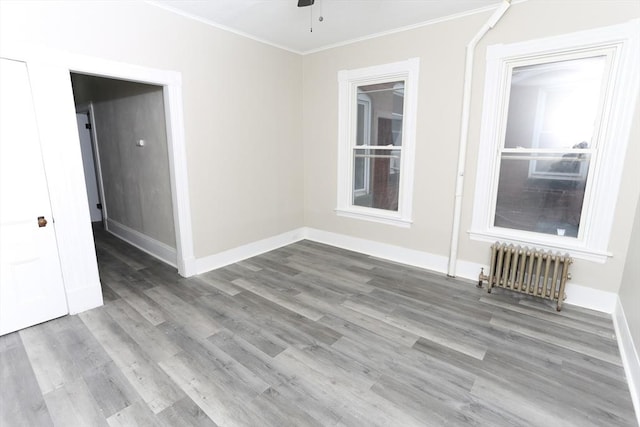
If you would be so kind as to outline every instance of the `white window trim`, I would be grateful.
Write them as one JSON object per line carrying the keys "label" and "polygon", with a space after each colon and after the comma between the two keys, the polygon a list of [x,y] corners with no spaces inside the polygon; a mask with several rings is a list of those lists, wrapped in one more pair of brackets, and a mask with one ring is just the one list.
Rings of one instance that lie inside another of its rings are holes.
{"label": "white window trim", "polygon": [[[407,228],[411,226],[412,202],[414,177],[416,122],[419,64],[419,58],[412,58],[407,60],[393,63],[351,70],[343,70],[338,72],[339,90],[338,129],[338,181],[336,214],[340,216],[370,221]],[[391,81],[405,80],[402,152],[400,172],[398,211],[355,206],[352,201],[353,181],[352,140],[355,136],[357,113],[357,86]]]}
{"label": "white window trim", "polygon": [[[364,109],[364,116],[363,137],[364,145],[370,145],[371,135],[371,100],[369,96],[365,94],[359,94],[358,99],[358,105],[363,105]],[[368,193],[370,185],[369,181],[370,175],[370,164],[365,162],[365,167],[363,183],[364,187],[359,189],[354,188],[354,195],[360,195]]]}
{"label": "white window trim", "polygon": [[[487,67],[473,214],[470,235],[473,240],[492,242],[498,240],[570,253],[573,257],[602,263],[613,254],[607,251],[618,194],[640,81],[640,20],[634,19],[628,23],[519,43],[489,46],[487,50]],[[493,216],[497,187],[498,161],[496,153],[499,145],[503,142],[508,100],[510,63],[518,61],[543,61],[557,55],[611,49],[613,62],[610,76],[613,86],[605,103],[601,125],[599,155],[593,168],[592,187],[583,202],[587,205],[583,212],[580,236],[576,238],[501,228],[493,226]]]}

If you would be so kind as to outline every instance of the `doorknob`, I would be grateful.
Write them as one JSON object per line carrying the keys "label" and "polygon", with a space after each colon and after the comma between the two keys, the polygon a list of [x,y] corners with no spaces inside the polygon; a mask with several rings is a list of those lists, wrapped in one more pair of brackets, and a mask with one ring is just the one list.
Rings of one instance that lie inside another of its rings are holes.
{"label": "doorknob", "polygon": [[39,216],[38,219],[38,226],[41,227],[45,227],[47,224],[48,223],[44,216]]}

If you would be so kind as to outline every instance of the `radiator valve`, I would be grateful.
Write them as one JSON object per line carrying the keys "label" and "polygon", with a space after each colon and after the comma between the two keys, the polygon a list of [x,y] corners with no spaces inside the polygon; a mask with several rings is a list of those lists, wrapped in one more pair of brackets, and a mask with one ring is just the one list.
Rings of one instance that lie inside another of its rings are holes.
{"label": "radiator valve", "polygon": [[483,288],[483,282],[484,280],[488,280],[490,278],[486,275],[484,275],[484,270],[485,269],[481,268],[481,272],[479,274],[477,288]]}

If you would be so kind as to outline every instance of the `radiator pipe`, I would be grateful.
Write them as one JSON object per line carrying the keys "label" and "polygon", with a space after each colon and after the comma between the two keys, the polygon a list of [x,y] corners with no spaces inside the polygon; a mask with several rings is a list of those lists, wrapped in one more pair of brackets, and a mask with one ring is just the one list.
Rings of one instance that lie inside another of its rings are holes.
{"label": "radiator pipe", "polygon": [[467,45],[466,50],[466,55],[463,98],[463,105],[460,134],[459,151],[454,204],[454,216],[447,276],[455,277],[456,271],[457,256],[459,241],[460,227],[462,208],[462,200],[467,147],[468,143],[468,135],[470,115],[471,93],[471,87],[473,71],[473,64],[474,54],[476,46],[486,33],[495,26],[510,6],[512,0],[504,0],[489,19]]}

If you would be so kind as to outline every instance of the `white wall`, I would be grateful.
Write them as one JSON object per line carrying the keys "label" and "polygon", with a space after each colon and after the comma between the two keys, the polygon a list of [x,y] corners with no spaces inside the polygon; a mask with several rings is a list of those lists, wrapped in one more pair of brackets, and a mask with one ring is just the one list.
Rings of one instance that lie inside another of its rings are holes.
{"label": "white wall", "polygon": [[[462,94],[465,51],[466,45],[488,18],[490,12],[461,18],[340,47],[305,56],[303,61],[304,83],[303,95],[304,127],[305,224],[313,228],[419,251],[439,257],[448,257],[452,225]],[[413,225],[409,230],[336,216],[333,210],[336,206],[337,112],[338,101],[337,72],[343,69],[351,69],[403,60],[412,57],[421,57],[419,83]],[[488,264],[489,244],[470,240],[465,231],[470,228],[483,97],[486,46],[498,43],[510,43],[626,22],[640,15],[640,4],[636,2],[581,2],[577,12],[576,2],[531,0],[512,6],[495,28],[477,46],[472,91],[470,134],[464,194],[459,260],[472,263]],[[616,217],[609,248],[613,255],[605,264],[577,260],[572,268],[573,283],[601,291],[617,292],[620,285],[635,206],[634,202],[640,193],[640,172],[637,167],[640,151],[640,145],[631,143],[628,150],[619,200],[615,207]],[[637,119],[630,140],[637,141],[640,137]]]}
{"label": "white wall", "polygon": [[302,69],[300,56],[182,17],[143,2],[115,2],[37,1],[21,2],[3,1],[0,7],[0,44],[7,45],[18,42],[34,43],[48,48],[120,62],[182,73],[182,85],[187,161],[195,257],[203,257],[300,227],[303,222],[302,146],[301,141]]}
{"label": "white wall", "polygon": [[[199,259],[307,225],[311,228],[374,241],[444,258],[448,256],[452,217],[465,47],[491,13],[478,14],[319,52],[302,57],[184,18],[142,2],[2,2],[0,17],[0,44],[26,40],[55,49],[182,73],[187,157],[195,255]],[[404,229],[336,216],[337,102],[337,71],[403,60],[417,56],[421,58],[419,93],[413,227]],[[531,0],[513,5],[495,29],[478,45],[473,85],[469,147],[463,204],[462,231],[470,227],[484,81],[484,53],[488,45],[520,41],[620,23],[640,15],[638,2],[583,2],[578,8],[573,1]],[[640,194],[640,171],[634,166],[640,156],[640,145],[629,144],[616,213],[609,249],[613,256],[604,265],[578,260],[573,267],[573,283],[608,292],[619,291],[635,206]],[[461,261],[483,264],[487,262],[488,244],[470,240],[463,232],[459,252]],[[631,135],[632,141],[640,139],[640,129],[636,120]]]}
{"label": "white wall", "polygon": [[640,356],[640,252],[640,200],[638,200],[629,248],[622,278],[622,283],[619,292],[620,301],[625,313],[628,325],[636,352]]}

